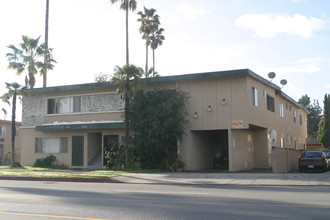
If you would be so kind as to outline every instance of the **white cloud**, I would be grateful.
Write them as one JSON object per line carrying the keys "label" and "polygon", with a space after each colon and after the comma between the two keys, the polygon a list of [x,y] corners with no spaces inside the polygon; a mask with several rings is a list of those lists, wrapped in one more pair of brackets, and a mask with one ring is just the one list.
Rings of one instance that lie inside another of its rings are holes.
{"label": "white cloud", "polygon": [[183,15],[187,17],[189,19],[194,19],[206,13],[203,9],[199,8],[196,7],[190,4],[181,3],[177,5],[176,9],[183,13]]}
{"label": "white cloud", "polygon": [[284,34],[295,35],[302,37],[309,37],[313,35],[315,31],[325,28],[325,23],[323,20],[313,17],[308,17],[298,14],[291,16],[284,14],[280,15],[270,14],[246,14],[239,17],[235,20],[235,24],[245,30],[248,29],[252,29],[256,35],[262,38],[271,38],[276,36],[280,34]]}

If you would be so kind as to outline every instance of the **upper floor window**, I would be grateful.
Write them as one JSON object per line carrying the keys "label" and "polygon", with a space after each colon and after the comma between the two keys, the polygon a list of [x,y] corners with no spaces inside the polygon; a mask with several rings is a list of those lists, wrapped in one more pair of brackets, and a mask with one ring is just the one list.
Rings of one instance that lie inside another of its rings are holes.
{"label": "upper floor window", "polygon": [[268,95],[267,96],[267,109],[270,111],[275,112],[275,105],[274,98]]}
{"label": "upper floor window", "polygon": [[293,122],[296,122],[297,116],[297,115],[296,111],[293,111]]}
{"label": "upper floor window", "polygon": [[81,110],[81,98],[80,96],[76,96],[74,97],[66,97],[52,98],[48,99],[47,108],[47,113],[50,114],[63,114],[67,113],[80,112]]}
{"label": "upper floor window", "polygon": [[0,126],[0,135],[2,136],[6,136],[6,135],[7,131],[6,133],[7,128],[4,126]]}
{"label": "upper floor window", "polygon": [[254,87],[252,87],[252,101],[254,102],[252,102],[254,106],[258,106],[258,89]]}
{"label": "upper floor window", "polygon": [[280,117],[283,118],[284,118],[284,104],[280,103]]}
{"label": "upper floor window", "polygon": [[300,125],[302,125],[302,115],[300,113],[300,119],[299,117],[300,121]]}

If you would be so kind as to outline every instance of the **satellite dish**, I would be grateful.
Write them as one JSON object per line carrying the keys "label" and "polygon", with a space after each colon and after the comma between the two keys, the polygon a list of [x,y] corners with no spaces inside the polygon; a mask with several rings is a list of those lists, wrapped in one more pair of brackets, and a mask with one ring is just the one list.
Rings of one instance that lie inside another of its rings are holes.
{"label": "satellite dish", "polygon": [[284,86],[287,84],[287,80],[286,79],[282,79],[280,82],[281,85]]}
{"label": "satellite dish", "polygon": [[287,80],[286,79],[282,79],[280,82],[280,84],[282,85],[281,89],[282,88],[287,84]]}
{"label": "satellite dish", "polygon": [[271,79],[275,78],[276,75],[275,72],[269,72],[268,75],[269,78]]}

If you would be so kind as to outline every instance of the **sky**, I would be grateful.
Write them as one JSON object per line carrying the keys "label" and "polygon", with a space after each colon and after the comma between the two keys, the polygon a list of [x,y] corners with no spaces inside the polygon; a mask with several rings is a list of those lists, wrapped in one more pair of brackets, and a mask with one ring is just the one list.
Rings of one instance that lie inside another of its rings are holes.
{"label": "sky", "polygon": [[[156,9],[156,13],[160,16],[161,27],[165,29],[163,33],[165,37],[163,44],[155,52],[155,69],[162,76],[230,70],[247,68],[267,79],[269,72],[276,72],[276,77],[271,81],[280,86],[280,81],[286,78],[287,84],[281,89],[288,95],[297,101],[304,95],[308,95],[312,101],[317,99],[322,107],[324,95],[330,93],[330,0],[160,0],[136,0],[138,5],[137,11],[129,13],[129,29],[130,63],[145,68],[145,43],[140,34],[137,12],[143,10],[143,7]],[[125,12],[119,9],[119,4],[112,4],[110,0],[50,0],[49,35],[49,47],[53,48],[53,55],[57,63],[53,71],[48,72],[47,86],[55,86],[96,82],[94,77],[100,73],[113,74],[114,68],[125,64]],[[43,42],[45,29],[45,0],[0,0],[0,76],[0,95],[6,92],[5,83],[17,82],[23,85],[26,72],[17,77],[14,70],[9,70],[6,55],[10,50],[6,47],[10,44],[18,46],[21,42],[22,34],[34,38],[41,36],[40,41]],[[35,87],[42,87],[42,77],[38,73]],[[5,116],[0,112],[0,118],[10,120],[10,114]],[[10,112],[10,107],[0,103],[0,108],[4,107]],[[21,119],[20,106],[16,118]],[[153,62],[150,58],[149,65]]]}

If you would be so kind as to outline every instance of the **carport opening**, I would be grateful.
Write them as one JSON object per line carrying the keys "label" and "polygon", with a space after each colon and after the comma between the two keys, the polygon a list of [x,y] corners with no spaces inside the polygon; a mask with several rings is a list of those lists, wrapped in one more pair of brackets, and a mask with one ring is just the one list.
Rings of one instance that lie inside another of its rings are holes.
{"label": "carport opening", "polygon": [[194,140],[196,148],[196,161],[201,164],[197,165],[203,170],[229,170],[228,142],[228,130],[209,130],[205,131],[193,131]]}

